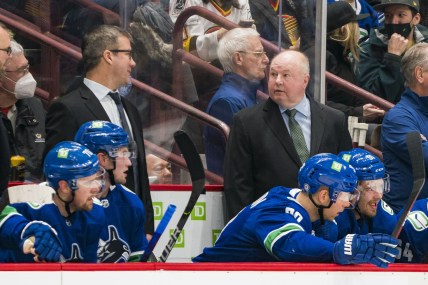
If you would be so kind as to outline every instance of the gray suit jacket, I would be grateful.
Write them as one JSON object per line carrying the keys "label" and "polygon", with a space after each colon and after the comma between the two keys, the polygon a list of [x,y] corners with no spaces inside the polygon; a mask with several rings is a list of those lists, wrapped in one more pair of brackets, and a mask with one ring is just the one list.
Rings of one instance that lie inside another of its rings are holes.
{"label": "gray suit jacket", "polygon": [[[273,187],[277,186],[298,187],[298,172],[302,164],[281,115],[277,104],[270,99],[251,108],[238,112],[234,117],[233,123],[229,137],[226,151],[224,169],[224,188],[227,210],[227,218],[229,219],[236,215],[241,209],[253,202]],[[341,112],[321,104],[309,98],[311,111],[311,139],[310,156],[320,153],[332,153],[336,154],[344,150],[352,149],[352,141],[348,130],[346,116]]]}
{"label": "gray suit jacket", "polygon": [[[85,84],[81,83],[79,87],[66,95],[53,102],[49,107],[46,119],[46,142],[44,155],[59,142],[68,140],[72,141],[78,129],[83,123],[94,120],[98,120],[111,121],[98,99],[96,97]],[[126,186],[137,194],[143,202],[146,212],[146,222],[145,229],[146,233],[153,234],[154,228],[153,210],[146,165],[143,132],[142,124],[137,109],[126,99],[122,97],[122,102],[130,122],[133,134],[138,150],[138,167],[139,189],[135,189],[135,184],[134,179],[129,179],[134,177],[132,167],[129,168]]]}

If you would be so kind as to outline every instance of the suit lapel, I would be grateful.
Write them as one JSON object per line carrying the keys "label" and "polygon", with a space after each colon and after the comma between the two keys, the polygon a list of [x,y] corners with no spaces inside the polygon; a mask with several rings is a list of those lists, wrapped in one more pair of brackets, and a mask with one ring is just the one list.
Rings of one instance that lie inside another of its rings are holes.
{"label": "suit lapel", "polygon": [[98,99],[86,85],[82,83],[82,87],[80,93],[80,95],[83,101],[85,106],[93,115],[93,116],[99,120],[110,121],[110,119],[107,114],[103,107]]}
{"label": "suit lapel", "polygon": [[293,161],[299,166],[301,165],[301,162],[297,152],[294,147],[294,145],[290,135],[289,134],[278,107],[276,103],[275,103],[269,98],[265,103],[265,105],[263,109],[264,113],[264,119],[267,125],[272,131]]}
{"label": "suit lapel", "polygon": [[321,142],[323,136],[326,117],[325,118],[325,113],[321,110],[325,107],[308,96],[310,101],[311,115],[311,143],[310,156],[312,156],[318,153],[320,148]]}

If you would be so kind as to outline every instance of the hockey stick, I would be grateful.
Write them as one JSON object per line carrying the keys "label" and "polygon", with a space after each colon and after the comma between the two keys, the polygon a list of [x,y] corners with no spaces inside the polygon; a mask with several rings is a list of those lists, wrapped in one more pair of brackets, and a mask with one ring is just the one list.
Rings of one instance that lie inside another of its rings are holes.
{"label": "hockey stick", "polygon": [[205,174],[202,162],[194,144],[188,135],[183,131],[181,130],[174,133],[174,138],[185,159],[192,181],[192,191],[188,202],[182,215],[179,220],[175,229],[159,260],[161,262],[165,262],[174,246],[190,214],[205,186]]}
{"label": "hockey stick", "polygon": [[173,215],[176,210],[176,206],[172,204],[170,204],[167,209],[163,217],[157,227],[152,238],[149,243],[146,250],[145,251],[140,260],[140,261],[145,262],[148,260],[153,251],[153,250],[167,226]]}
{"label": "hockey stick", "polygon": [[425,171],[424,158],[421,140],[420,133],[418,132],[411,132],[406,135],[406,142],[412,166],[413,178],[413,185],[411,193],[409,198],[405,206],[391,235],[397,239],[403,227],[408,214],[413,206],[423,187],[425,182]]}

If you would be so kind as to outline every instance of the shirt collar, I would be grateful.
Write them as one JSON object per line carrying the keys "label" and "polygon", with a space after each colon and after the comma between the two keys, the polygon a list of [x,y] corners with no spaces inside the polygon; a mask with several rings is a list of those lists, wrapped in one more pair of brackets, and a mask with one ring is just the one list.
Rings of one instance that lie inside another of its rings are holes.
{"label": "shirt collar", "polygon": [[[298,112],[306,117],[309,117],[310,115],[310,104],[309,100],[306,95],[305,95],[299,103],[290,109],[296,109]],[[281,113],[285,112],[287,109],[282,107],[278,105]]]}
{"label": "shirt collar", "polygon": [[112,90],[101,84],[87,78],[84,78],[83,82],[94,94],[100,101],[106,96],[107,96],[109,92],[112,92]]}

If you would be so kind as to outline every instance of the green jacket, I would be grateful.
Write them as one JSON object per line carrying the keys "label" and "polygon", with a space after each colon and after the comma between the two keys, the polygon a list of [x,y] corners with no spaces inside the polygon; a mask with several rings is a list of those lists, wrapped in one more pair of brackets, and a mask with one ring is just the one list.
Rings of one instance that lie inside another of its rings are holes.
{"label": "green jacket", "polygon": [[[404,79],[400,71],[401,61],[402,56],[393,55],[387,52],[388,39],[382,28],[372,30],[369,39],[361,44],[360,51],[360,60],[357,65],[356,73],[358,86],[394,104],[398,102],[402,93],[405,88],[404,83]],[[414,30],[414,38],[417,43],[424,42],[428,42],[428,28],[421,25],[417,25]]]}

